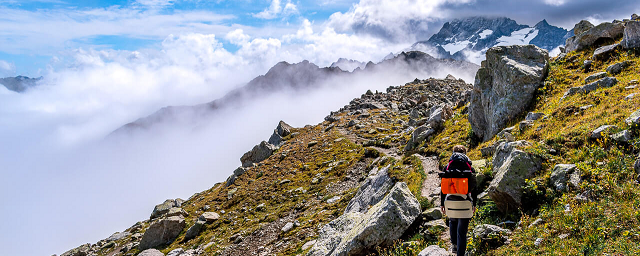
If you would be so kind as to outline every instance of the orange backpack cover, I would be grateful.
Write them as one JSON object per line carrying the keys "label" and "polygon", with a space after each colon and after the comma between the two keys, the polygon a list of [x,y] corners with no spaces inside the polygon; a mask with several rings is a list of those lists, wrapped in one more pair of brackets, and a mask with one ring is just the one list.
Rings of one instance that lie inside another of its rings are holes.
{"label": "orange backpack cover", "polygon": [[445,194],[468,194],[468,178],[442,178],[441,181],[441,185],[442,193]]}

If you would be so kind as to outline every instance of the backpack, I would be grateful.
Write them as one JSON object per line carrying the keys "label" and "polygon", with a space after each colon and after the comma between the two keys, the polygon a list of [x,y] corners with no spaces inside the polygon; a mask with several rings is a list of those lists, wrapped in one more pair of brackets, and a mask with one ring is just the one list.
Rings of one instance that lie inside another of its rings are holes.
{"label": "backpack", "polygon": [[443,172],[439,173],[441,180],[441,189],[443,194],[456,194],[465,195],[469,193],[469,180],[472,176],[472,169],[468,159],[464,154],[458,153],[453,153],[449,163]]}

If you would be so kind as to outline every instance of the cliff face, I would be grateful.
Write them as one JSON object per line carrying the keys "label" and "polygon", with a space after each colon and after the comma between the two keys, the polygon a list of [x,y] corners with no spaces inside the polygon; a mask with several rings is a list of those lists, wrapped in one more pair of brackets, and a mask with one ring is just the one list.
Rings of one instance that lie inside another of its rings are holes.
{"label": "cliff face", "polygon": [[[523,81],[542,78],[543,84],[528,93],[535,97],[495,135],[487,136],[485,142],[478,141],[468,112],[484,103],[470,102],[473,86],[455,78],[416,80],[401,86],[390,86],[386,92],[367,92],[339,110],[329,114],[322,123],[295,128],[280,122],[269,140],[259,144],[252,155],[260,155],[235,170],[229,179],[187,199],[168,200],[153,209],[150,218],[106,239],[71,250],[62,255],[340,255],[375,253],[381,255],[416,255],[420,252],[447,254],[446,249],[436,245],[449,245],[448,232],[439,208],[437,175],[438,167],[446,163],[453,146],[460,144],[469,146],[480,194],[475,215],[470,224],[472,236],[468,250],[476,255],[555,254],[610,254],[637,255],[640,218],[637,208],[640,203],[640,165],[637,133],[640,122],[640,100],[637,96],[640,77],[640,54],[637,48],[625,49],[607,40],[594,40],[582,50],[569,52],[548,61],[548,75],[543,77],[523,66],[538,66],[536,61],[506,61],[519,69],[504,69],[505,77],[517,76]],[[482,68],[488,68],[506,58],[494,58]],[[634,31],[625,31],[624,40],[633,41]],[[492,105],[509,96],[490,98]],[[547,62],[543,55],[538,62]]]}

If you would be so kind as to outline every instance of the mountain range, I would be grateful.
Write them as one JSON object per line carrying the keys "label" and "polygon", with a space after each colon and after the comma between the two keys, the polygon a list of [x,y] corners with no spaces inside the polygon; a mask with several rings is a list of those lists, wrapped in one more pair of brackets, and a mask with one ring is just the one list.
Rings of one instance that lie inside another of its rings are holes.
{"label": "mountain range", "polygon": [[514,20],[504,17],[493,18],[481,17],[471,17],[463,19],[458,19],[445,23],[439,32],[430,37],[428,40],[415,43],[411,48],[414,49],[422,49],[426,48],[434,51],[436,56],[443,58],[451,58],[461,60],[470,60],[470,56],[472,52],[476,52],[483,53],[490,48],[494,46],[501,46],[521,44],[533,44],[550,52],[559,46],[563,46],[567,38],[573,35],[573,30],[569,31],[565,29],[550,25],[545,19],[541,21],[532,27],[525,25],[519,24]]}
{"label": "mountain range", "polygon": [[21,93],[29,89],[30,88],[37,86],[37,82],[41,80],[42,78],[43,77],[35,78],[31,78],[24,76],[15,76],[17,77],[12,77],[0,78],[0,84],[4,85],[7,89],[16,92]]}

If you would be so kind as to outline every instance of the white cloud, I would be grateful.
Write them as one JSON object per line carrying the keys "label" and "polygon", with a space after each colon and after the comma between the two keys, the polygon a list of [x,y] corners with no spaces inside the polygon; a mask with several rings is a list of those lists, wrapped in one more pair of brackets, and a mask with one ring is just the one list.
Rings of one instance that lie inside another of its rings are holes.
{"label": "white cloud", "polygon": [[564,0],[543,0],[544,3],[548,5],[555,6],[560,6],[566,3],[568,1]]}
{"label": "white cloud", "polygon": [[136,3],[143,6],[152,7],[163,7],[167,6],[172,5],[174,4],[175,0],[136,0]]}
{"label": "white cloud", "polygon": [[0,60],[0,70],[5,71],[14,71],[15,69],[15,68],[14,64],[10,63],[6,61]]}
{"label": "white cloud", "polygon": [[270,6],[261,12],[253,15],[254,17],[264,19],[273,19],[278,18],[281,14],[286,17],[292,15],[299,14],[299,12],[296,5],[291,2],[291,0],[287,0],[287,4],[286,2],[283,8],[280,0],[272,0]]}

